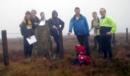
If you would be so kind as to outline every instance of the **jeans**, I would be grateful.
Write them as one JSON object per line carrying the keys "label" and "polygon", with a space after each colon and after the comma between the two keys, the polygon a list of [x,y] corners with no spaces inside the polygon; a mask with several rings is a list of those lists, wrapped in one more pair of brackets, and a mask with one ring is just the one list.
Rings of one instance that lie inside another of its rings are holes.
{"label": "jeans", "polygon": [[108,58],[106,57],[112,58],[112,53],[111,40],[111,35],[104,35],[106,36],[101,36],[101,48],[104,54],[104,58]]}
{"label": "jeans", "polygon": [[27,41],[25,37],[24,40],[24,54],[26,58],[29,57],[33,56],[32,55],[32,51],[33,45],[30,45]]}
{"label": "jeans", "polygon": [[61,32],[57,31],[53,32],[55,31],[51,32],[51,34],[53,37],[56,44],[56,51],[55,52],[56,56],[62,57],[64,54],[63,49],[61,49],[61,45],[62,46],[60,39],[61,41],[60,36],[61,38],[60,33]]}
{"label": "jeans", "polygon": [[90,56],[90,50],[89,45],[88,36],[84,35],[79,35],[81,36],[77,36],[77,38],[80,44],[84,46],[85,46],[86,50],[86,55]]}
{"label": "jeans", "polygon": [[95,47],[98,51],[100,55],[102,53],[101,48],[101,40],[100,35],[96,36],[94,38],[94,49]]}
{"label": "jeans", "polygon": [[101,27],[100,31],[100,35],[101,45],[101,50],[102,50],[104,54],[104,58],[108,58],[106,57],[112,58],[112,49],[111,42],[112,36],[111,35],[107,35],[107,31],[108,32],[112,29],[109,27]]}

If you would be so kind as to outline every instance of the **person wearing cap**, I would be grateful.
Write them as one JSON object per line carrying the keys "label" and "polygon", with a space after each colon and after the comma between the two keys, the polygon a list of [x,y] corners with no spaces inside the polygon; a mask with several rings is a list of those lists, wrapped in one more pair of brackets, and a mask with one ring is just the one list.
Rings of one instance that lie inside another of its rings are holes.
{"label": "person wearing cap", "polygon": [[84,18],[86,17],[81,14],[80,13],[80,9],[81,8],[77,7],[73,10],[75,11],[75,15],[71,18],[69,26],[69,30],[68,35],[71,35],[72,31],[73,28],[74,30],[74,32],[80,44],[84,46],[86,49],[86,53],[89,57],[90,53],[89,44],[88,38],[89,40],[89,28],[87,20],[88,19]]}
{"label": "person wearing cap", "polygon": [[112,58],[112,49],[111,44],[112,34],[116,32],[116,23],[115,22],[111,17],[107,16],[106,15],[106,9],[105,8],[101,8],[100,11],[101,18],[100,21],[100,29],[101,43],[101,50],[102,50],[104,54],[104,58],[108,58],[108,56],[111,60]]}
{"label": "person wearing cap", "polygon": [[32,37],[30,36],[34,35],[34,31],[33,26],[34,26],[31,19],[31,14],[28,10],[25,14],[25,15],[24,19],[20,25],[20,30],[23,37],[24,49],[24,54],[26,58],[30,58],[32,55],[32,51],[33,45],[28,43],[27,38]]}
{"label": "person wearing cap", "polygon": [[40,21],[40,20],[37,16],[37,11],[35,10],[31,10],[31,16],[32,22],[34,26],[33,25],[34,30],[38,25]]}
{"label": "person wearing cap", "polygon": [[100,55],[101,50],[100,52],[100,47],[101,49],[99,42],[100,44],[100,24],[99,26],[100,22],[98,15],[97,17],[97,12],[94,11],[92,14],[93,19],[92,19],[91,23],[91,27],[90,32],[93,28],[94,30],[94,49],[95,47],[98,51]]}
{"label": "person wearing cap", "polygon": [[58,12],[55,10],[53,10],[52,13],[52,18],[50,18],[47,22],[50,27],[50,32],[52,37],[53,37],[56,44],[56,50],[54,55],[53,53],[53,57],[56,58],[56,57],[63,58],[64,54],[63,49],[61,49],[61,46],[64,45],[59,42],[63,41],[61,39],[62,31],[64,27],[64,22],[59,18],[58,17]]}

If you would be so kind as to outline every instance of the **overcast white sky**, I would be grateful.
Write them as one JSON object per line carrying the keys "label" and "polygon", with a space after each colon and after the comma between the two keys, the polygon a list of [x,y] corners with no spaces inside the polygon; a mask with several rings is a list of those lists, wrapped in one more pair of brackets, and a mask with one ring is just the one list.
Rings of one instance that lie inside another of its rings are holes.
{"label": "overcast white sky", "polygon": [[[93,11],[97,11],[99,15],[99,10],[102,6],[103,7],[107,9],[107,14],[112,17],[114,18],[117,23],[117,28],[118,26],[117,32],[125,32],[125,28],[128,27],[130,30],[130,11],[129,6],[130,0],[0,0],[0,30],[5,29],[9,32],[7,33],[20,33],[19,29],[19,25],[23,19],[25,11],[28,10],[36,9],[38,12],[38,16],[41,11],[44,11],[47,19],[51,17],[51,13],[54,9],[58,11],[59,15],[59,16],[65,23],[64,35],[66,35],[68,31],[69,22],[71,18],[74,14],[74,7],[78,6],[79,7],[81,8],[81,13],[85,16],[87,17],[89,25],[90,27],[91,19],[92,19],[91,14]],[[17,37],[21,35],[15,34],[9,34],[9,37]]]}

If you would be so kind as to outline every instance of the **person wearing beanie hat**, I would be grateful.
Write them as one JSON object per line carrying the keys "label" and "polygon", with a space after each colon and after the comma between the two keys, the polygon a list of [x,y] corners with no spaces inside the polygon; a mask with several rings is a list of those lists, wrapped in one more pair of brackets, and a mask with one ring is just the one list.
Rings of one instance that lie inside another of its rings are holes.
{"label": "person wearing beanie hat", "polygon": [[[49,26],[51,35],[53,37],[56,44],[56,50],[53,54],[54,60],[56,57],[63,58],[64,54],[63,46],[62,35],[62,31],[64,27],[64,22],[59,18],[58,17],[58,12],[55,10],[53,10],[52,13],[52,18],[50,18],[47,22],[50,27]],[[54,53],[55,53],[55,54],[54,55]]]}

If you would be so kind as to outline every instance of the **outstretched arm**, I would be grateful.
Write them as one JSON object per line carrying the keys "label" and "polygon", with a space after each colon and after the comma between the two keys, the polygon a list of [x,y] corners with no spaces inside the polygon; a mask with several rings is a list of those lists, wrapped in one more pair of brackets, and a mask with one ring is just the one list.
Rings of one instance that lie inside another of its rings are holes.
{"label": "outstretched arm", "polygon": [[69,32],[72,33],[73,25],[73,20],[71,18],[69,25]]}

